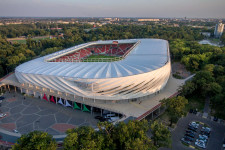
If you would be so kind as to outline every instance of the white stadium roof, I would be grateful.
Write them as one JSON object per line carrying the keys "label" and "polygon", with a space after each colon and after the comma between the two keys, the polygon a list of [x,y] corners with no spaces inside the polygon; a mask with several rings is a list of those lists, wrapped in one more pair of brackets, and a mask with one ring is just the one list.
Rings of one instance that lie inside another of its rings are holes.
{"label": "white stadium roof", "polygon": [[21,65],[16,68],[16,71],[26,74],[35,74],[61,77],[70,78],[94,79],[113,78],[124,77],[150,72],[157,69],[163,67],[167,63],[169,58],[168,49],[168,43],[166,40],[156,39],[133,39],[129,40],[118,40],[119,43],[132,43],[140,41],[140,42],[123,60],[111,62],[47,62],[46,59],[53,57],[60,54],[63,54],[71,50],[80,49],[80,47],[97,44],[108,44],[114,41],[100,41],[92,42],[73,47],[42,57],[32,60]]}

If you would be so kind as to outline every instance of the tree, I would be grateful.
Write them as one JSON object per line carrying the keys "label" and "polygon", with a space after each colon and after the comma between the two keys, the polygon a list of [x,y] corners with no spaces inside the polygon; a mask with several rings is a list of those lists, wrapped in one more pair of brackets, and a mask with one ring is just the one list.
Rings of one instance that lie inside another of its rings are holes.
{"label": "tree", "polygon": [[12,149],[15,150],[19,150],[23,149],[28,150],[32,149],[33,150],[56,150],[57,146],[56,142],[52,138],[52,136],[45,132],[38,131],[34,131],[27,134],[23,135],[18,139],[16,144],[12,146]]}
{"label": "tree", "polygon": [[89,150],[102,149],[103,144],[103,140],[104,140],[102,135],[97,132],[91,127],[85,126],[84,126],[77,128],[73,129],[69,129],[67,132],[68,135],[67,136],[64,140],[64,145],[63,143],[64,149],[68,150],[72,149],[83,150]]}
{"label": "tree", "polygon": [[225,43],[225,32],[224,32],[220,39],[221,40],[224,45]]}
{"label": "tree", "polygon": [[187,81],[185,84],[185,85],[182,86],[180,90],[180,93],[185,96],[193,94],[196,90],[197,88],[195,83],[191,81]]}
{"label": "tree", "polygon": [[184,109],[187,104],[188,104],[188,100],[184,97],[180,96],[176,97],[175,97],[167,99],[162,100],[162,102],[165,106],[166,104],[168,114],[169,114],[170,119],[171,123],[170,121],[170,125],[171,127],[172,123],[177,122],[178,119],[185,114],[185,113]]}
{"label": "tree", "polygon": [[63,146],[65,150],[70,149],[78,149],[79,147],[78,138],[78,134],[75,132],[69,131],[68,129],[67,133],[68,131],[66,138],[64,140]]}
{"label": "tree", "polygon": [[213,96],[221,93],[222,92],[222,88],[219,84],[215,82],[211,82],[211,84],[210,82],[206,88],[205,86],[205,90],[208,96]]}
{"label": "tree", "polygon": [[149,125],[147,121],[145,120],[143,121],[130,121],[127,125],[123,122],[121,122],[117,125],[116,126],[111,123],[107,122],[102,122],[98,123],[98,125],[99,131],[95,131],[92,127],[81,127],[74,129],[69,129],[67,132],[67,136],[64,140],[64,144],[63,145],[64,149],[68,150],[72,149],[81,150],[89,149],[87,150],[97,150],[95,149],[104,150],[131,150],[129,149],[138,150],[150,150],[148,149],[154,150],[156,149],[151,140],[147,137],[146,133],[149,129]]}
{"label": "tree", "polygon": [[[113,133],[113,138],[116,143],[118,143],[116,149],[124,150],[125,149],[129,150],[130,149],[134,149],[138,150],[143,148],[145,150],[150,149],[154,149],[154,147],[150,140],[147,136],[146,133],[149,129],[149,126],[148,121],[145,120],[141,121],[129,121],[128,125],[123,122],[120,122],[116,127]],[[140,146],[139,144],[143,144],[145,146]],[[132,143],[135,141],[136,141],[136,143]],[[134,146],[136,147],[133,147]]]}
{"label": "tree", "polygon": [[213,64],[208,64],[204,66],[203,70],[208,71],[212,73],[213,73],[213,72],[215,65]]}
{"label": "tree", "polygon": [[154,121],[151,125],[151,132],[153,136],[152,137],[153,140],[155,145],[157,145],[159,147],[171,147],[171,134],[167,127],[163,125],[163,124],[156,121]]}
{"label": "tree", "polygon": [[213,71],[215,77],[222,76],[225,72],[225,71],[224,67],[220,65],[216,65]]}
{"label": "tree", "polygon": [[114,141],[114,137],[115,127],[112,123],[106,122],[99,122],[98,125],[99,131],[104,137],[104,148],[105,150],[116,149],[117,146],[115,142]]}
{"label": "tree", "polygon": [[209,92],[210,90],[211,92],[211,86],[212,84],[210,83],[215,82],[215,78],[213,77],[213,73],[212,73],[208,71],[199,71],[199,73],[198,71],[194,77],[192,82],[195,83],[195,84],[197,88],[197,90],[201,96],[205,97],[210,95]]}
{"label": "tree", "polygon": [[4,71],[2,66],[0,66],[0,77],[4,75]]}

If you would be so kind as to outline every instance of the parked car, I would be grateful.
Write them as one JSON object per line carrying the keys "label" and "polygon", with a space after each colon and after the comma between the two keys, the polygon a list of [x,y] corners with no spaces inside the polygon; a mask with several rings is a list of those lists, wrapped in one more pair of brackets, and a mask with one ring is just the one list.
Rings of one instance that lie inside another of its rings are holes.
{"label": "parked car", "polygon": [[193,114],[197,114],[197,110],[193,110]]}
{"label": "parked car", "polygon": [[185,135],[193,138],[195,137],[195,135],[190,133],[186,133]]}
{"label": "parked car", "polygon": [[12,131],[15,133],[20,133],[15,129]]}
{"label": "parked car", "polygon": [[223,145],[223,149],[225,149],[225,140],[224,138]]}
{"label": "parked car", "polygon": [[218,121],[218,117],[215,117],[214,116],[213,121],[217,122]]}
{"label": "parked car", "polygon": [[199,140],[197,139],[195,143],[195,145],[201,148],[205,149],[206,147],[205,142],[201,140]]}
{"label": "parked car", "polygon": [[181,141],[189,145],[192,143],[190,141],[185,139],[186,138],[182,138]]}
{"label": "parked car", "polygon": [[208,139],[208,136],[207,135],[203,135],[199,134],[199,138],[206,139]]}
{"label": "parked car", "polygon": [[0,96],[0,100],[4,100],[5,98],[6,97]]}
{"label": "parked car", "polygon": [[197,129],[191,126],[188,126],[188,129],[194,131],[195,133]]}
{"label": "parked car", "polygon": [[2,118],[6,116],[6,114],[2,113],[1,115],[0,113],[0,118]]}
{"label": "parked car", "polygon": [[191,130],[186,130],[186,133],[191,133],[195,135],[195,132]]}
{"label": "parked car", "polygon": [[209,134],[210,134],[211,130],[211,128],[207,127],[202,127],[201,132],[205,132]]}
{"label": "parked car", "polygon": [[208,140],[208,139],[203,136],[199,136],[198,140],[201,140],[205,142],[206,144]]}
{"label": "parked car", "polygon": [[210,137],[210,133],[209,132],[201,131],[200,130],[200,134],[205,135],[209,137]]}
{"label": "parked car", "polygon": [[189,141],[192,142],[194,141],[194,138],[188,136],[184,136],[184,139]]}
{"label": "parked car", "polygon": [[115,117],[117,115],[113,113],[110,114],[107,114],[103,115],[103,118],[108,118]]}
{"label": "parked car", "polygon": [[119,120],[120,118],[116,116],[117,117],[110,117],[108,121],[111,122],[113,122]]}
{"label": "parked car", "polygon": [[199,123],[192,121],[194,122],[190,122],[189,125],[190,126],[194,127],[194,128],[198,129],[199,125]]}

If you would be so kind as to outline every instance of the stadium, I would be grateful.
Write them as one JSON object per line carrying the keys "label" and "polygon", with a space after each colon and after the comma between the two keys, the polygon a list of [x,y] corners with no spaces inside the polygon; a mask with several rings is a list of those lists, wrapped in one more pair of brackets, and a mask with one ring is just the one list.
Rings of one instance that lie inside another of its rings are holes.
{"label": "stadium", "polygon": [[[49,90],[50,92],[57,91],[58,94],[63,93],[73,95],[74,99],[83,98],[94,100],[94,102],[105,101],[113,101],[136,100],[143,97],[155,94],[164,88],[169,78],[171,71],[171,66],[168,42],[160,39],[130,39],[128,40],[115,40],[90,42],[76,46],[42,57],[27,62],[17,67],[15,71],[15,76],[21,85],[26,85],[29,87],[34,87],[37,89]],[[35,96],[43,97],[43,93],[35,92]],[[27,93],[27,90],[23,92]]]}

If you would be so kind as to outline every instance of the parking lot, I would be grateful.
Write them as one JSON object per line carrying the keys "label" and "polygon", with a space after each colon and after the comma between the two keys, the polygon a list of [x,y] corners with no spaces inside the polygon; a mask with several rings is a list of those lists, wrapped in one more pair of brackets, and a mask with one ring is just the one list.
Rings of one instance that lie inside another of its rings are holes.
{"label": "parking lot", "polygon": [[8,92],[3,95],[6,98],[2,101],[0,109],[1,114],[6,114],[6,116],[0,118],[0,128],[12,132],[15,128],[19,133],[24,134],[36,130],[44,131],[49,133],[53,135],[60,135],[65,134],[66,129],[82,126],[91,126],[96,129],[98,120],[93,117],[100,114],[95,112],[92,116],[90,112],[83,112],[80,110],[75,110],[70,107],[65,107],[59,104],[55,104],[44,100],[30,97],[25,97],[20,94],[14,93],[8,93]]}
{"label": "parking lot", "polygon": [[[188,114],[187,117],[185,117],[179,120],[175,129],[172,133],[172,149],[175,150],[189,150],[194,148],[195,142],[199,137],[200,131],[204,124],[211,128],[211,132],[210,136],[206,145],[206,149],[209,150],[221,150],[224,136],[225,134],[225,128],[224,124],[212,121],[209,119],[202,118],[201,116],[198,116],[194,114]],[[199,126],[196,132],[194,139],[193,143],[192,141],[189,147],[185,145],[181,142],[182,136],[183,138],[186,133],[186,131],[188,127],[188,124],[193,121],[198,122],[199,122]],[[202,148],[197,148],[200,149]]]}
{"label": "parking lot", "polygon": [[192,147],[203,148],[203,149],[207,148],[207,144],[209,140],[211,132],[211,128],[208,125],[201,122],[195,121],[193,121],[189,123],[184,134],[183,138],[181,140],[182,143],[188,146],[190,145]]}

